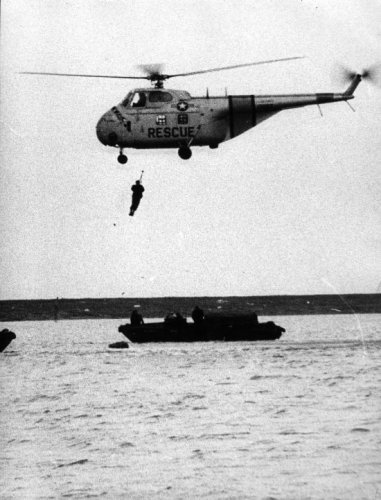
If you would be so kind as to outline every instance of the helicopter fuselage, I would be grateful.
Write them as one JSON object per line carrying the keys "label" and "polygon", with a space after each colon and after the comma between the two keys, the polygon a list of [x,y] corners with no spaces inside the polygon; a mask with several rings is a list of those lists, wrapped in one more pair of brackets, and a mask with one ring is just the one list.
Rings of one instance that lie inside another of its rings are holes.
{"label": "helicopter fuselage", "polygon": [[303,58],[303,56],[295,56],[194,71],[183,73],[163,74],[161,64],[140,65],[146,76],[90,74],[44,72],[20,72],[24,74],[57,76],[68,77],[126,79],[143,79],[151,81],[155,88],[138,88],[129,92],[125,99],[105,113],[98,122],[96,129],[98,139],[105,146],[118,147],[120,151],[118,161],[123,164],[127,162],[127,158],[123,153],[124,148],[148,149],[167,148],[178,148],[178,154],[183,159],[189,159],[192,154],[190,146],[208,146],[215,149],[221,143],[238,136],[282,110],[286,109],[348,100],[354,97],[353,93],[363,78],[373,78],[378,70],[377,64],[359,74],[347,71],[346,76],[351,79],[349,86],[343,93],[321,93],[274,95],[229,95],[214,97],[193,97],[186,91],[165,89],[163,83],[170,78],[217,72],[258,65],[283,62]]}
{"label": "helicopter fuselage", "polygon": [[352,99],[354,89],[358,82],[352,82],[351,86],[344,93],[328,93],[273,95],[231,95],[212,97],[192,97],[187,91],[166,89],[138,88],[130,92],[122,102],[112,108],[101,117],[96,128],[97,136],[102,144],[113,147],[142,149],[157,148],[179,148],[179,153],[186,150],[190,151],[190,146],[208,146],[215,149],[222,142],[232,139],[264,121],[280,111],[286,109]]}

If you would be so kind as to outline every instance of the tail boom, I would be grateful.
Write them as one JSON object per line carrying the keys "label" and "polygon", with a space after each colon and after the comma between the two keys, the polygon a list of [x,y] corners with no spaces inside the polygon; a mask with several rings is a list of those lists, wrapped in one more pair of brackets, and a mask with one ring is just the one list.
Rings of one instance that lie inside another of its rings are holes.
{"label": "tail boom", "polygon": [[333,102],[344,101],[354,98],[353,94],[339,93],[318,93],[314,94],[303,94],[264,96],[256,96],[256,103],[257,111],[278,111],[283,109],[294,108]]}
{"label": "tail boom", "polygon": [[344,92],[338,93],[327,93],[305,94],[273,95],[256,96],[255,100],[257,108],[257,110],[263,110],[267,111],[271,110],[278,111],[282,109],[301,107],[305,106],[342,101],[346,101],[354,98],[354,92],[363,78],[360,74],[353,75],[353,77],[348,87]]}

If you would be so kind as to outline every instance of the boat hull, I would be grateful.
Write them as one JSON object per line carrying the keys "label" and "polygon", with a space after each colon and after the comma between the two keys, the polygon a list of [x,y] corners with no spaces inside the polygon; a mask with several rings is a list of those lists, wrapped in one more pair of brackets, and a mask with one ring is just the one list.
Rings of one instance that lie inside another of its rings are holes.
{"label": "boat hull", "polygon": [[121,325],[118,330],[127,338],[132,342],[138,343],[155,342],[190,342],[213,341],[257,341],[276,340],[280,338],[285,329],[271,322],[263,323],[258,323],[242,322],[236,320],[227,321],[222,318],[219,320],[205,320],[201,324],[187,323],[179,325],[162,322],[158,323],[150,323],[139,326],[132,326],[129,324]]}

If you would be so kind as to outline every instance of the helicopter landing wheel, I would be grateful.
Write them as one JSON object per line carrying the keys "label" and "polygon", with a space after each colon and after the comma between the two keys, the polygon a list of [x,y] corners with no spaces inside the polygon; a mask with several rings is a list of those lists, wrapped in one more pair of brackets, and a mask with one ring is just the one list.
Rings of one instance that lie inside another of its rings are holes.
{"label": "helicopter landing wheel", "polygon": [[191,150],[189,147],[180,147],[178,151],[178,155],[183,159],[186,160],[190,159],[192,155],[192,151]]}
{"label": "helicopter landing wheel", "polygon": [[126,164],[128,160],[127,156],[122,153],[119,154],[117,159],[120,164]]}

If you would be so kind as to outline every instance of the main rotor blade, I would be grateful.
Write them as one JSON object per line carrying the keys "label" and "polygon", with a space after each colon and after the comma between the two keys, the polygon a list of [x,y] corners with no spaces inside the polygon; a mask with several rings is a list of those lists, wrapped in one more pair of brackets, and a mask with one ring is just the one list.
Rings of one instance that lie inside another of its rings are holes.
{"label": "main rotor blade", "polygon": [[149,79],[149,77],[143,76],[128,76],[108,75],[104,75],[82,74],[72,74],[62,73],[40,72],[32,72],[26,71],[28,72],[19,72],[19,74],[23,74],[44,75],[60,76],[73,77],[77,77],[100,78],[123,79]]}
{"label": "main rotor blade", "polygon": [[190,72],[167,75],[165,75],[169,78],[181,76],[185,76],[212,72],[216,72],[226,70],[245,67],[273,63],[286,61],[304,58],[306,56],[297,56],[295,57],[291,57],[278,59],[268,60],[242,64],[223,67],[209,69],[205,70]]}
{"label": "main rotor blade", "polygon": [[161,74],[160,71],[164,65],[159,64],[145,65],[141,65],[140,69],[147,73],[147,76],[106,75],[84,74],[59,73],[47,72],[29,72],[31,71],[20,72],[20,74],[46,75],[51,76],[79,77],[90,78],[126,79],[132,79],[161,80],[165,80],[169,78],[175,77],[192,75],[208,73],[251,66],[267,64],[292,60],[304,58],[304,56],[298,56],[292,57],[278,59],[268,60],[222,67],[190,72],[180,73],[168,75]]}

